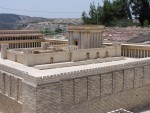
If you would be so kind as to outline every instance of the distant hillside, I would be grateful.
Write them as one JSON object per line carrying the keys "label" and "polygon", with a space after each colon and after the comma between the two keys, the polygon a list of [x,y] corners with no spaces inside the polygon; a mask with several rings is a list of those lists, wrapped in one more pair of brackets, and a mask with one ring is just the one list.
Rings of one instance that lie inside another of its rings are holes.
{"label": "distant hillside", "polygon": [[13,14],[0,14],[0,30],[5,30],[18,29],[22,29],[24,26],[25,28],[28,23],[37,22],[42,22],[51,20],[49,19],[48,19],[40,17],[32,17],[19,15]]}
{"label": "distant hillside", "polygon": [[78,18],[56,18],[50,21],[38,22],[29,23],[25,28],[24,26],[24,29],[29,30],[35,29],[36,30],[42,30],[47,29],[51,31],[55,31],[55,29],[59,28],[63,30],[64,31],[66,31],[66,27],[69,25],[82,25],[83,23],[82,19]]}
{"label": "distant hillside", "polygon": [[83,23],[82,19],[80,18],[69,18],[71,19],[65,18],[55,18],[51,19],[39,17],[33,17],[21,15],[11,14],[0,14],[0,30],[10,30],[19,29],[36,30],[42,30],[46,28],[52,30],[52,31],[59,27],[62,29],[65,29],[66,27],[66,25],[82,25]]}

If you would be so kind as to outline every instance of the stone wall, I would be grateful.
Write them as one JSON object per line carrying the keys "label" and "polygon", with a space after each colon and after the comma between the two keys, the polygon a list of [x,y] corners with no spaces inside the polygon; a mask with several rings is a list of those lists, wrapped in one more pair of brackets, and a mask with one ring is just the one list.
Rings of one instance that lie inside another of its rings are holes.
{"label": "stone wall", "polygon": [[21,113],[22,111],[22,90],[23,92],[22,88],[23,84],[22,86],[22,79],[13,75],[6,73],[1,71],[0,74],[0,112],[9,113]]}
{"label": "stone wall", "polygon": [[123,108],[130,110],[134,108],[137,108],[145,106],[150,104],[150,99],[149,94],[150,96],[150,65],[146,65],[148,66],[141,66],[133,68],[123,69],[116,71],[111,72],[103,73],[81,77],[77,77],[72,79],[64,79],[54,83],[40,85],[37,89],[37,113],[41,113],[41,109],[43,113],[57,113],[61,112],[66,113],[105,113],[116,109]]}
{"label": "stone wall", "polygon": [[69,62],[71,58],[70,53],[69,51],[64,51],[66,52],[60,52],[48,53],[36,54],[32,55],[34,56],[34,59],[32,59],[34,63],[34,65],[49,64],[54,63]]}
{"label": "stone wall", "polygon": [[6,55],[7,59],[24,64],[25,65],[31,66],[35,65],[48,64],[60,63],[65,62],[71,62],[84,61],[92,59],[104,58],[109,57],[120,57],[121,55],[121,45],[112,45],[114,46],[100,48],[92,49],[86,49],[74,50],[58,52],[40,53],[35,54],[34,51],[37,51],[34,49],[26,50],[26,51],[21,53],[20,51],[11,50],[7,50]]}
{"label": "stone wall", "polygon": [[105,58],[108,57],[120,57],[121,55],[121,45],[118,45],[114,46],[106,47],[102,48],[90,49],[81,49],[76,51],[72,51],[72,58],[71,60],[75,62],[77,61],[81,61],[89,59]]}
{"label": "stone wall", "polygon": [[68,113],[105,113],[117,109],[124,108],[128,110],[132,110],[132,109],[146,106],[150,104],[150,63],[149,58],[145,59],[140,59],[140,60],[127,63],[123,63],[119,65],[101,67],[99,68],[93,68],[85,70],[74,72],[61,74],[56,76],[57,75],[51,76],[44,76],[36,78],[29,75],[28,76],[24,74],[20,71],[0,65],[0,70],[2,70],[0,76],[0,111],[7,113],[51,113],[61,113],[59,112]]}
{"label": "stone wall", "polygon": [[24,62],[25,58],[25,57],[23,53],[16,52],[12,50],[8,50],[7,53],[7,59],[11,60],[15,62],[22,63],[22,65],[25,61]]}

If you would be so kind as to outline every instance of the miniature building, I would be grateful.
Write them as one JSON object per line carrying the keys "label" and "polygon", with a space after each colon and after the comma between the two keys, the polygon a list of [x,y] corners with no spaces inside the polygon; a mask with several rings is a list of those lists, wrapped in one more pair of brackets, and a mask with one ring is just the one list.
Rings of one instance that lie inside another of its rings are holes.
{"label": "miniature building", "polygon": [[13,48],[11,49],[18,48],[28,48],[37,47],[41,47],[41,42],[43,42],[44,41],[42,37],[44,36],[38,31],[30,30],[0,30],[0,45],[3,44],[9,44],[9,48]]}
{"label": "miniature building", "polygon": [[[140,51],[150,51],[150,46],[136,45],[126,45],[114,44],[107,46],[105,45],[101,46],[102,40],[99,46],[82,46],[84,47],[88,47],[87,49],[83,48],[78,45],[71,44],[65,47],[57,46],[50,46],[50,43],[44,42],[43,41],[40,48],[9,49],[7,44],[3,44],[2,46],[0,62],[0,112],[5,113],[106,113],[113,110],[120,108],[124,108],[130,110],[132,109],[146,106],[150,104],[150,60],[148,52],[136,52],[138,48]],[[72,27],[72,32],[76,32],[77,28],[73,29]],[[128,112],[122,109],[118,112]],[[102,32],[102,27],[98,27]],[[141,46],[143,50],[140,50]],[[70,35],[72,34],[69,30]],[[127,55],[127,51],[129,52]],[[81,28],[85,27],[78,27]]]}
{"label": "miniature building", "polygon": [[[105,58],[112,57],[120,57],[121,55],[121,45],[114,44],[114,45],[108,47],[104,47],[102,48],[97,46],[97,48],[93,48],[81,49],[80,47],[76,46],[69,45],[68,48],[56,47],[56,46],[52,48],[49,42],[42,42],[41,48],[23,49],[21,50],[23,51],[17,50],[13,50],[7,51],[7,59],[15,61],[23,64],[28,66],[41,65],[55,63],[75,62],[82,61],[86,62],[86,60],[93,60]],[[101,27],[96,27],[94,26],[92,33],[93,31],[94,33],[95,27],[97,32],[98,31],[102,32],[105,29]],[[72,31],[76,31],[76,26],[74,30],[72,27]],[[101,38],[100,45],[103,41],[102,40],[102,37],[100,37]],[[72,37],[69,37],[69,39],[70,41]],[[13,56],[16,59],[12,59]],[[3,49],[2,52],[5,52]],[[4,48],[3,45],[2,47]],[[85,28],[87,28],[86,26]],[[91,26],[90,28],[92,28]],[[86,40],[85,41],[86,43]]]}
{"label": "miniature building", "polygon": [[103,46],[103,41],[102,34],[104,30],[104,27],[102,26],[83,26],[85,27],[79,26],[70,26],[69,28],[68,26],[69,38],[69,45],[75,45],[79,47],[81,49],[95,48],[99,48]]}

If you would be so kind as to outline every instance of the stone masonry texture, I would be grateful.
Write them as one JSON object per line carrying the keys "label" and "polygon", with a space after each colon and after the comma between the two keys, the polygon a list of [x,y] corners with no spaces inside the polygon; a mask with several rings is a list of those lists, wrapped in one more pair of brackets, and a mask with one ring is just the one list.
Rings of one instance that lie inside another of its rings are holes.
{"label": "stone masonry texture", "polygon": [[1,73],[0,80],[0,109],[2,113],[105,113],[113,110],[122,108],[130,110],[137,108],[146,106],[150,104],[150,66],[145,64],[144,66],[140,66],[132,68],[126,69],[122,69],[114,71],[96,74],[94,75],[88,75],[81,77],[62,79],[56,82],[47,83],[38,85],[37,86],[33,86],[25,82],[21,79],[9,74],[5,73]]}

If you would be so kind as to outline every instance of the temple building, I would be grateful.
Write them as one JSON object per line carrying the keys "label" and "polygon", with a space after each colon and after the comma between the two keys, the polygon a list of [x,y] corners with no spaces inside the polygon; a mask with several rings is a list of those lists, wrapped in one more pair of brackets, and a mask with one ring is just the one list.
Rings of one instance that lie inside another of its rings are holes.
{"label": "temple building", "polygon": [[102,34],[104,33],[102,33],[104,29],[104,27],[100,26],[98,26],[100,27],[94,26],[91,28],[90,26],[82,27],[84,26],[79,26],[73,27],[75,26],[70,26],[68,27],[69,37],[69,45],[75,45],[79,47],[81,49],[95,48],[99,48],[103,46],[103,41]]}

